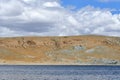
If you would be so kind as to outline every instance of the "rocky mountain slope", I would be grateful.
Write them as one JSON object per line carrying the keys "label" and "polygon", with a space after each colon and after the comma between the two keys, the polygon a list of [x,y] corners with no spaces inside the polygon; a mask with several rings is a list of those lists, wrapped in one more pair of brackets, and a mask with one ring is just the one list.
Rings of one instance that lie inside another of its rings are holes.
{"label": "rocky mountain slope", "polygon": [[5,38],[0,38],[0,64],[45,64],[60,65],[58,64],[67,65],[83,65],[81,64],[87,65],[91,64],[96,65],[105,65],[103,64],[110,65],[108,64],[113,65],[120,64],[120,38],[118,37],[113,37],[89,35],[86,36],[76,36],[66,37],[68,36],[60,37],[23,37]]}

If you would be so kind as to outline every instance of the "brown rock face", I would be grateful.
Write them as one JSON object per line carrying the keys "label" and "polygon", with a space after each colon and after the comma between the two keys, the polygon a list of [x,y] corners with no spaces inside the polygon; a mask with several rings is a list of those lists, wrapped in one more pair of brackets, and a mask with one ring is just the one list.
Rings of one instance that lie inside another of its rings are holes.
{"label": "brown rock face", "polygon": [[120,39],[119,37],[115,37],[97,36],[73,36],[69,37],[65,36],[67,37],[24,37],[6,38],[0,38],[0,63],[3,64],[74,64],[72,65],[77,64],[79,65],[84,64],[119,64],[120,58]]}

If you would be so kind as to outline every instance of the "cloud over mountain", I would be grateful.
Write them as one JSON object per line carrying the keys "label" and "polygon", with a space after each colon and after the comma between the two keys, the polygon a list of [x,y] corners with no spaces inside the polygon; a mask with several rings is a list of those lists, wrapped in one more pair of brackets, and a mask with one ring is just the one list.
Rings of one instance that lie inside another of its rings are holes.
{"label": "cloud over mountain", "polygon": [[92,34],[107,35],[120,36],[120,14],[112,14],[110,10],[97,8],[91,6],[87,6],[80,9],[76,11],[63,7],[60,3],[60,0],[4,0],[0,0],[0,36],[31,36],[35,35],[46,36],[56,36],[73,35],[88,34]]}

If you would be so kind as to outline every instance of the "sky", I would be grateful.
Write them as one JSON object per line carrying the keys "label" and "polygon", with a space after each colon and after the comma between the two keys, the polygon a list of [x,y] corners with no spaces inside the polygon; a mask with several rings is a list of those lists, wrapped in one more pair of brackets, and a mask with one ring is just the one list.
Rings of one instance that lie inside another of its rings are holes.
{"label": "sky", "polygon": [[107,8],[111,9],[109,8],[114,9],[120,9],[120,0],[61,0],[62,5],[65,6],[71,5],[77,7],[75,8],[79,9],[88,5],[89,5],[96,7],[103,8]]}
{"label": "sky", "polygon": [[119,36],[120,38],[120,8],[119,3],[120,5],[120,0],[0,0],[0,37],[29,36],[64,36],[83,35],[96,35],[115,36]]}

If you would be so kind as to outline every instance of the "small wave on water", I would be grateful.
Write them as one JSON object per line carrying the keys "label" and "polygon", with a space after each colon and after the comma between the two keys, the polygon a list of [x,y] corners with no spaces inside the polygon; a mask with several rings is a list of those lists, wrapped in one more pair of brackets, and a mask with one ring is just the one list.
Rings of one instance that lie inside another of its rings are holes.
{"label": "small wave on water", "polygon": [[120,66],[68,66],[62,65],[56,66],[48,65],[50,66],[46,65],[47,66],[39,65],[31,65],[27,66],[23,65],[19,66],[15,65],[1,65],[0,68],[0,80],[120,80]]}

